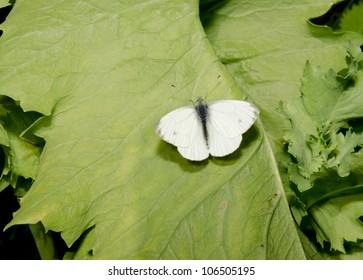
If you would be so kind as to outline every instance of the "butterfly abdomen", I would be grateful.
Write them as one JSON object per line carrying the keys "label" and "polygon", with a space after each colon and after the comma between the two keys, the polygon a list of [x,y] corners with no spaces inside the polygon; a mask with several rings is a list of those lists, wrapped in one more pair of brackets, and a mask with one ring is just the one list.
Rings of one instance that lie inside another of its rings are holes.
{"label": "butterfly abdomen", "polygon": [[196,105],[196,109],[198,117],[200,120],[202,125],[204,138],[206,142],[207,147],[209,147],[208,140],[207,122],[208,116],[208,106],[204,101],[203,99],[199,98],[198,99]]}

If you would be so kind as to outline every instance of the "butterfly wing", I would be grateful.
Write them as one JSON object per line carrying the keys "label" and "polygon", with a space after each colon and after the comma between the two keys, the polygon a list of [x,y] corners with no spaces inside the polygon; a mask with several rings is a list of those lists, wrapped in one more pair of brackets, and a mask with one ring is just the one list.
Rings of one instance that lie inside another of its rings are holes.
{"label": "butterfly wing", "polygon": [[204,137],[201,123],[198,120],[197,124],[198,124],[194,130],[193,138],[189,147],[182,147],[180,146],[177,148],[181,155],[185,158],[194,161],[200,161],[205,159],[209,157],[209,151],[208,151]]}
{"label": "butterfly wing", "polygon": [[256,120],[259,114],[259,111],[257,107],[250,103],[245,101],[231,100],[220,100],[208,104],[208,119],[207,123],[209,150],[211,155],[219,157],[227,155],[235,151],[239,146],[242,140],[242,134],[248,130]]}
{"label": "butterfly wing", "polygon": [[194,106],[187,106],[175,110],[162,117],[157,126],[156,131],[161,138],[167,142],[172,144],[178,148],[178,150],[183,157],[195,161],[199,161],[207,158],[209,155],[203,133],[202,125],[198,118],[196,110]]}

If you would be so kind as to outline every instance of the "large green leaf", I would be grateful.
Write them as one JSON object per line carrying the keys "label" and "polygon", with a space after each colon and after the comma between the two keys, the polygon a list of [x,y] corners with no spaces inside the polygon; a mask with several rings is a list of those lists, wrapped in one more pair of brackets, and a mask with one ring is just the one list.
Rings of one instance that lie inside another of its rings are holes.
{"label": "large green leaf", "polygon": [[[258,1],[244,2],[231,0],[217,9],[208,16],[205,24],[208,37],[215,48],[218,55],[241,87],[261,109],[261,118],[274,152],[281,157],[283,163],[291,161],[283,154],[284,148],[283,133],[291,126],[285,116],[280,113],[281,101],[284,107],[289,107],[290,113],[294,117],[295,156],[305,161],[310,170],[316,170],[320,167],[319,158],[312,157],[312,152],[308,153],[299,144],[307,142],[306,133],[314,135],[316,131],[315,122],[310,117],[299,99],[301,79],[306,62],[316,65],[321,65],[325,68],[342,69],[345,65],[345,51],[344,44],[349,40],[355,42],[357,46],[363,42],[361,35],[353,32],[336,33],[326,26],[316,26],[310,23],[309,19],[322,15],[333,5],[332,1],[286,1],[277,3],[273,1]],[[314,94],[310,104],[316,116],[316,122],[322,122],[321,116],[331,110],[333,117],[357,117],[359,109],[358,100],[362,95],[348,95],[338,102],[348,102],[351,106],[334,106],[334,96],[322,96],[318,84],[322,88],[331,80],[328,74],[326,77],[319,77],[312,86]],[[347,172],[347,155],[360,139],[358,135],[349,138],[349,133],[347,139],[337,139],[337,143],[342,147],[339,160],[339,167],[342,173]],[[286,185],[286,193],[290,198],[290,203],[302,204],[288,187],[290,182],[282,175]],[[305,190],[311,187],[311,183],[300,176],[295,176],[295,183]],[[311,245],[301,238],[307,255],[314,258],[311,252]],[[341,233],[337,233],[338,238],[340,242],[344,242]],[[340,108],[350,108],[342,113]],[[359,91],[359,87],[354,87],[352,91]],[[289,170],[297,174],[297,168]],[[335,84],[327,84],[333,89]],[[335,221],[327,221],[326,225]],[[325,98],[332,99],[330,103]]]}
{"label": "large green leaf", "polygon": [[363,20],[361,14],[362,16],[363,10],[363,3],[358,1],[358,5],[352,5],[352,7],[348,10],[347,10],[343,13],[342,18],[340,24],[340,30],[347,31],[354,31],[358,33],[363,34]]}
{"label": "large green leaf", "polygon": [[196,163],[183,159],[173,146],[161,141],[154,132],[158,119],[171,110],[190,103],[190,99],[208,94],[208,99],[239,99],[243,96],[232,78],[217,58],[201,26],[198,15],[198,1],[93,1],[18,1],[2,28],[4,32],[0,49],[0,92],[20,101],[23,109],[37,111],[47,115],[35,123],[31,129],[46,140],[35,182],[21,202],[21,207],[8,227],[17,224],[42,222],[47,230],[61,231],[65,241],[70,246],[83,234],[83,242],[73,258],[124,259],[302,259],[304,255],[287,204],[273,154],[260,121],[245,136],[241,148],[229,157]]}
{"label": "large green leaf", "polygon": [[36,175],[41,150],[40,146],[35,145],[36,137],[30,137],[29,139],[21,137],[22,132],[30,126],[39,116],[39,114],[34,112],[28,112],[24,113],[18,105],[14,101],[7,97],[1,95],[0,100],[0,144],[3,150],[2,167],[0,185],[0,191],[1,191],[11,184],[14,188],[21,187],[17,191],[28,188],[23,185],[17,185],[18,177],[19,175],[23,178],[34,178]]}
{"label": "large green leaf", "polygon": [[363,209],[361,201],[363,185],[362,166],[362,155],[363,137],[361,120],[363,116],[363,97],[362,68],[363,54],[359,47],[347,44],[348,54],[347,58],[348,68],[341,70],[338,75],[332,68],[326,73],[319,68],[308,63],[305,67],[301,90],[302,95],[297,104],[290,104],[287,108],[287,114],[291,122],[291,129],[286,132],[285,137],[289,144],[288,149],[294,160],[289,165],[290,179],[296,186],[296,195],[304,206],[294,205],[292,210],[300,225],[303,216],[309,216],[310,223],[316,232],[317,241],[323,246],[325,241],[330,243],[330,247],[341,252],[346,252],[345,247],[348,243],[358,245],[363,237],[363,229],[362,224],[359,220],[363,213]]}
{"label": "large green leaf", "polygon": [[2,8],[10,5],[8,0],[0,0],[0,8]]}
{"label": "large green leaf", "polygon": [[340,69],[345,66],[345,49],[343,43],[349,40],[363,42],[362,38],[359,34],[351,32],[343,33],[335,33],[328,27],[316,26],[309,23],[309,19],[322,15],[333,5],[332,1],[326,0],[315,1],[311,0],[278,2],[262,0],[247,2],[234,0],[226,2],[223,7],[216,10],[206,26],[208,37],[215,48],[218,55],[246,94],[260,107],[263,123],[275,152],[281,151],[283,145],[282,140],[283,131],[289,127],[289,123],[279,112],[278,108],[281,101],[285,104],[294,103],[300,94],[300,82],[305,64],[308,59],[313,65],[323,65],[327,69],[331,68]]}

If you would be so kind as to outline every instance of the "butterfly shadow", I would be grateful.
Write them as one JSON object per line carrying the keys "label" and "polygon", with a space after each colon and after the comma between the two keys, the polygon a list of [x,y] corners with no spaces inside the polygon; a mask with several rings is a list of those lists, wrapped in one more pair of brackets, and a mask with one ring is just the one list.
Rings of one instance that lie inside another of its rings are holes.
{"label": "butterfly shadow", "polygon": [[253,125],[247,132],[243,134],[243,140],[241,144],[237,150],[231,154],[224,157],[210,157],[202,161],[191,161],[187,159],[183,158],[177,150],[177,148],[170,144],[160,140],[157,150],[158,155],[162,158],[168,161],[178,164],[182,170],[193,173],[204,169],[208,164],[210,160],[215,164],[221,166],[226,166],[234,164],[237,161],[243,156],[243,151],[252,145],[256,145],[256,141],[259,137],[259,133],[258,129]]}
{"label": "butterfly shadow", "polygon": [[178,164],[179,166],[183,171],[192,173],[197,172],[203,169],[207,166],[208,162],[208,159],[201,161],[191,161],[182,157],[175,146],[172,145],[163,141],[160,141],[160,142],[157,149],[157,154],[162,158],[167,161],[169,161]]}

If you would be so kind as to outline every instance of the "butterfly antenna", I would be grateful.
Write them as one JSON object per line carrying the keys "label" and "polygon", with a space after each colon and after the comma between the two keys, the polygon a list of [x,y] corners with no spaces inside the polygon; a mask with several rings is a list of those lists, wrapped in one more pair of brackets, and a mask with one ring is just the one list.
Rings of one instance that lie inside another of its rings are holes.
{"label": "butterfly antenna", "polygon": [[203,99],[206,103],[207,100],[208,94],[210,92],[207,92],[204,97]]}
{"label": "butterfly antenna", "polygon": [[[208,90],[203,99],[206,103],[207,102],[208,94],[211,92],[209,91]],[[216,79],[218,80],[218,83],[215,85],[219,85],[217,84],[221,83],[221,80],[219,80],[221,76],[219,73]]]}

